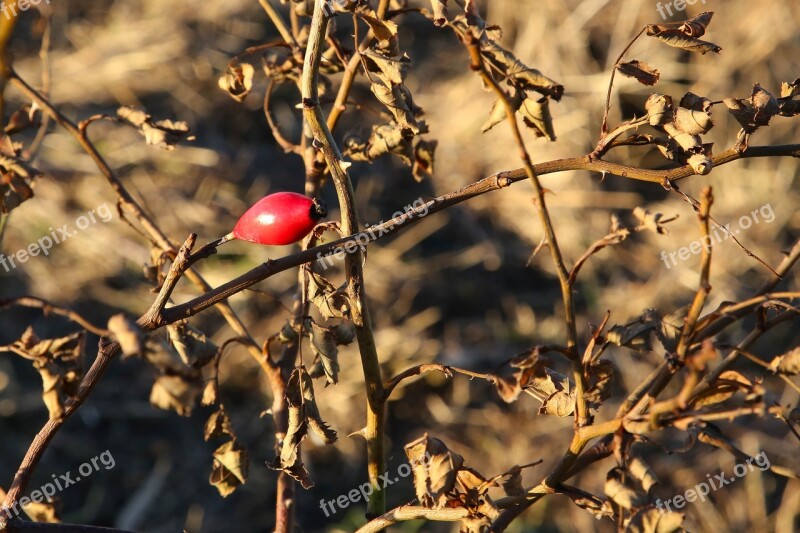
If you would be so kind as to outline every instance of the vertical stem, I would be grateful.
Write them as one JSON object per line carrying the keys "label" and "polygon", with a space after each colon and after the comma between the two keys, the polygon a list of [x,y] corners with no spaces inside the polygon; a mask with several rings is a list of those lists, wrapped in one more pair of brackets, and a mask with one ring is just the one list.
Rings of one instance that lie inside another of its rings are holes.
{"label": "vertical stem", "polygon": [[480,40],[469,31],[466,34],[466,43],[471,59],[471,68],[481,76],[486,86],[491,87],[505,107],[508,122],[514,136],[526,174],[534,189],[536,206],[540,221],[544,229],[548,245],[559,279],[564,307],[568,355],[572,363],[572,375],[576,388],[576,409],[575,426],[580,427],[588,423],[588,413],[584,393],[586,388],[582,362],[577,352],[577,330],[571,284],[569,280],[569,272],[565,264],[545,201],[545,191],[540,182],[526,148],[516,119],[515,110],[507,94],[487,70],[480,52]]}
{"label": "vertical stem", "polygon": [[[367,391],[367,422],[364,435],[367,442],[369,480],[375,487],[368,504],[368,515],[381,515],[385,506],[385,495],[379,482],[384,469],[384,430],[385,418],[384,401],[385,395],[368,306],[362,266],[364,254],[358,249],[353,253],[347,253],[345,264],[351,308],[351,318],[355,326]],[[351,181],[342,164],[342,156],[323,117],[317,91],[317,81],[321,54],[328,21],[323,11],[324,0],[316,0],[314,8],[310,33],[307,46],[301,83],[304,114],[315,142],[321,148],[336,188],[342,218],[341,223],[343,232],[348,235],[354,234],[360,228],[355,206],[355,197]]]}

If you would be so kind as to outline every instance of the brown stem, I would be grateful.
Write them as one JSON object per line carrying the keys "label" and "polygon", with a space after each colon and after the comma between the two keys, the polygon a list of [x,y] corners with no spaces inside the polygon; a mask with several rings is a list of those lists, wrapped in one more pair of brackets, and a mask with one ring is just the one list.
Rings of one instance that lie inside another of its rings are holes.
{"label": "brown stem", "polygon": [[41,298],[30,296],[26,296],[17,298],[5,300],[0,300],[0,308],[16,306],[41,309],[46,316],[52,314],[62,316],[79,325],[83,328],[99,336],[107,336],[111,333],[108,330],[95,326],[87,320],[77,313],[71,310],[57,306]]}
{"label": "brown stem", "polygon": [[508,94],[500,86],[486,68],[481,54],[479,38],[470,31],[466,34],[466,43],[471,59],[471,68],[480,74],[485,84],[492,88],[505,107],[508,122],[516,142],[526,175],[533,186],[535,194],[535,203],[541,224],[545,232],[547,242],[558,276],[563,300],[566,329],[566,344],[568,351],[568,356],[572,361],[572,374],[576,389],[576,412],[575,423],[578,428],[590,422],[584,393],[586,386],[582,365],[577,352],[577,331],[569,270],[565,263],[545,201],[545,191],[538,178],[518,126],[515,109]]}
{"label": "brown stem", "polygon": [[[367,422],[364,434],[367,442],[369,479],[376,489],[370,496],[368,507],[368,515],[380,515],[385,508],[385,494],[378,477],[384,472],[384,448],[385,414],[383,382],[370,317],[363,272],[363,253],[359,249],[345,257],[345,266],[351,310],[351,319],[355,325],[367,392]],[[328,20],[324,12],[325,0],[316,0],[306,52],[302,80],[302,98],[305,118],[315,141],[321,149],[331,174],[336,189],[342,216],[341,226],[344,234],[353,234],[359,230],[359,223],[355,207],[355,197],[351,182],[342,162],[342,156],[322,115],[317,90],[319,66]]]}

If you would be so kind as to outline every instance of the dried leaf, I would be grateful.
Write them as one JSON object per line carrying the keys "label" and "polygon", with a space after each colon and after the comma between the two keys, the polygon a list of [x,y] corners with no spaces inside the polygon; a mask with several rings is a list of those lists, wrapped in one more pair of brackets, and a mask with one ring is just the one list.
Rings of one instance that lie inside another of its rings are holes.
{"label": "dried leaf", "polygon": [[712,102],[709,98],[702,97],[691,92],[687,92],[680,101],[679,107],[697,111],[702,111],[710,114],[712,107]]}
{"label": "dried leaf", "polygon": [[716,44],[687,36],[678,30],[667,30],[654,35],[654,36],[667,45],[703,55],[710,52],[720,53],[722,49]]}
{"label": "dried leaf", "polygon": [[541,401],[542,405],[539,410],[539,414],[545,414],[563,417],[571,415],[574,411],[575,391],[571,389],[569,380],[566,376],[548,368],[539,368],[536,372],[524,390]]}
{"label": "dried leaf", "polygon": [[309,427],[327,444],[331,444],[337,440],[337,433],[322,419],[316,402],[312,379],[307,372],[302,368],[295,370],[289,380],[299,379],[300,387],[304,409],[304,414],[307,419]]}
{"label": "dried leaf", "polygon": [[138,129],[145,138],[147,144],[161,148],[167,151],[174,150],[177,143],[183,140],[190,141],[196,138],[189,135],[189,127],[187,123],[181,121],[163,120],[153,122],[150,116],[142,111],[124,105],[117,110],[118,117]]}
{"label": "dried leaf", "polygon": [[254,71],[254,67],[247,63],[241,63],[233,66],[229,66],[225,74],[219,78],[218,83],[219,87],[228,93],[232,98],[238,102],[243,102],[252,89]]}
{"label": "dried leaf", "polygon": [[526,491],[522,485],[521,469],[518,465],[514,465],[505,475],[509,477],[501,484],[507,496],[516,497],[525,496]]}
{"label": "dried leaf", "polygon": [[551,141],[555,141],[556,137],[549,108],[549,98],[543,97],[539,99],[529,98],[525,98],[520,105],[519,112],[522,117],[525,125],[534,130],[535,137],[544,137]]}
{"label": "dried leaf", "polygon": [[617,469],[612,469],[609,473],[604,488],[604,493],[618,505],[623,508],[629,510],[642,505],[646,503],[646,498],[635,491],[623,482],[621,476],[621,472]]}
{"label": "dried leaf", "polygon": [[182,416],[188,416],[190,415],[200,393],[200,385],[195,381],[189,381],[184,376],[176,375],[163,375],[157,377],[152,387],[150,395],[150,403],[155,407],[166,410],[173,410]]}
{"label": "dried leaf", "polygon": [[27,200],[33,197],[33,192],[32,188],[34,180],[43,173],[30,166],[25,162],[17,157],[18,153],[9,153],[9,150],[3,149],[0,152],[0,213],[7,214]]}
{"label": "dried leaf", "polygon": [[672,99],[669,95],[655,94],[651,94],[648,98],[645,104],[645,109],[647,110],[649,119],[649,125],[656,126],[670,122],[672,119]]}
{"label": "dried leaf", "polygon": [[210,476],[209,483],[217,488],[221,496],[226,497],[230,494],[240,485],[246,482],[248,465],[248,456],[246,450],[238,444],[234,439],[222,445],[214,452],[214,456],[212,472]]}
{"label": "dried leaf", "polygon": [[414,149],[414,161],[412,169],[412,175],[417,182],[421,182],[426,178],[432,178],[434,170],[434,155],[438,142],[435,140],[419,140]]}
{"label": "dried leaf", "polygon": [[372,133],[369,139],[365,143],[355,136],[349,137],[345,142],[346,148],[343,154],[356,161],[373,161],[385,154],[393,154],[397,156],[407,165],[411,165],[413,157],[412,139],[415,135],[395,124],[391,123],[373,126]]}
{"label": "dried leaf", "polygon": [[645,461],[640,456],[634,456],[628,461],[627,468],[631,476],[639,482],[645,492],[648,493],[653,486],[658,483],[658,479],[655,473]]}
{"label": "dried leaf", "polygon": [[227,413],[222,406],[208,418],[204,427],[204,438],[206,442],[212,438],[222,438],[226,436],[235,437],[229,417]]}
{"label": "dried leaf", "polygon": [[30,501],[21,505],[21,506],[26,515],[34,522],[41,523],[60,523],[61,519],[57,510],[55,502],[40,502]]}
{"label": "dried leaf", "polygon": [[219,348],[200,331],[194,328],[185,322],[178,322],[167,326],[169,337],[172,344],[184,363],[188,366],[195,368],[203,367],[215,358],[218,352]]}
{"label": "dried leaf", "polygon": [[446,9],[447,0],[431,0],[433,13],[433,19],[434,25],[440,27],[444,25],[447,21],[447,7]]}
{"label": "dried leaf", "polygon": [[121,313],[111,317],[108,321],[107,327],[117,341],[120,345],[123,355],[123,359],[140,353],[142,349],[142,343],[141,330],[133,320]]}
{"label": "dried leaf", "polygon": [[605,360],[600,360],[589,366],[587,388],[585,395],[586,400],[590,407],[598,410],[602,403],[610,397],[612,380],[614,367],[611,361]]}
{"label": "dried leaf", "polygon": [[756,131],[759,127],[768,125],[772,117],[778,113],[781,109],[776,99],[767,91],[762,88],[759,84],[755,84],[750,98],[746,100],[731,98],[725,98],[723,101],[730,112],[739,123],[746,134],[750,134]]}
{"label": "dried leaf", "polygon": [[416,495],[421,505],[430,508],[443,506],[447,501],[447,495],[454,487],[457,477],[458,470],[463,466],[463,458],[459,455],[450,451],[442,441],[431,437],[427,433],[416,440],[405,445],[405,453],[412,467]]}
{"label": "dried leaf", "polygon": [[307,324],[313,353],[321,362],[324,369],[328,385],[338,383],[338,379],[339,367],[335,333],[333,329],[320,326],[308,319]]}
{"label": "dried leaf", "polygon": [[646,26],[648,36],[654,36],[670,46],[682,48],[682,49],[703,54],[712,51],[718,53],[722,50],[720,47],[713,43],[700,40],[697,38],[703,35],[713,15],[713,12],[705,12],[685,21],[681,22],[658,24],[651,24]]}
{"label": "dried leaf", "polygon": [[30,325],[18,341],[13,344],[16,353],[32,361],[34,367],[39,373],[42,380],[42,398],[48,410],[50,420],[61,420],[64,415],[64,406],[67,399],[74,397],[77,393],[83,373],[83,363],[85,343],[85,337],[83,332],[76,333],[60,338],[39,340]]}
{"label": "dried leaf", "polygon": [[698,111],[681,107],[676,109],[675,118],[675,124],[678,129],[683,132],[692,135],[698,135],[707,133],[714,125],[708,113],[703,111]]}
{"label": "dried leaf", "polygon": [[641,207],[635,207],[632,213],[639,223],[640,227],[653,231],[658,234],[668,234],[669,232],[665,226],[664,228],[663,215],[660,213],[652,213],[648,210]]}
{"label": "dried leaf", "polygon": [[792,83],[786,82],[782,82],[781,89],[780,98],[791,98],[797,95],[800,95],[800,78],[796,78]]}
{"label": "dried leaf", "polygon": [[773,372],[785,375],[795,375],[800,374],[800,347],[797,347],[782,355],[775,357],[770,364],[769,368]]}
{"label": "dried leaf", "polygon": [[653,68],[646,64],[645,62],[636,60],[616,64],[616,68],[623,76],[634,78],[645,86],[653,86],[659,81],[660,75],[659,70]]}
{"label": "dried leaf", "polygon": [[307,299],[315,305],[324,318],[348,318],[350,310],[349,300],[346,294],[344,286],[338,289],[329,281],[322,276],[314,272],[309,272],[307,292]]}
{"label": "dried leaf", "polygon": [[631,519],[625,530],[631,533],[674,533],[679,531],[683,531],[682,526],[685,514],[672,511],[667,511],[660,509],[649,507],[637,512]]}

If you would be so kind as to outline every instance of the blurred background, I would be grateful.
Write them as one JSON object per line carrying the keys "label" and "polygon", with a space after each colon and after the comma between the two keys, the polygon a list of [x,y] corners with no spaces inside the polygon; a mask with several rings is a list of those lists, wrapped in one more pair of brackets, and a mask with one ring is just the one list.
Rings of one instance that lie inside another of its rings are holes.
{"label": "blurred background", "polygon": [[[248,47],[279,38],[257,0],[89,1],[52,3],[51,100],[75,121],[125,105],[143,108],[155,118],[187,121],[197,139],[168,153],[146,145],[136,130],[109,123],[92,125],[91,137],[125,184],[175,242],[196,231],[202,244],[227,233],[247,206],[271,191],[303,191],[303,162],[277,146],[266,124],[261,101],[266,83],[257,60],[253,93],[240,105],[216,86],[230,58]],[[451,208],[370,247],[365,273],[381,360],[386,377],[418,363],[438,362],[486,372],[533,345],[564,342],[561,297],[549,254],[530,255],[542,238],[529,184],[524,181]],[[260,415],[272,404],[265,378],[244,348],[228,349],[220,367],[221,398],[250,457],[249,481],[225,500],[207,483],[215,444],[203,442],[203,424],[212,409],[198,407],[189,418],[150,407],[148,399],[155,373],[140,360],[115,361],[86,403],[55,437],[31,481],[31,489],[109,449],[117,463],[61,493],[64,521],[159,532],[269,531],[273,525],[275,473],[263,465],[274,457],[272,417]],[[676,219],[665,236],[643,231],[593,257],[582,269],[576,295],[581,338],[611,310],[610,324],[630,322],[649,307],[666,314],[691,301],[698,282],[699,255],[667,268],[660,257],[700,238],[696,217],[687,204],[657,185],[585,172],[566,172],[542,177],[564,257],[573,261],[609,230],[611,214],[634,226],[630,211],[639,205]],[[396,157],[351,167],[362,222],[374,224],[419,198],[430,199],[499,171],[520,167],[516,148],[505,124],[480,133],[494,99],[468,69],[469,57],[453,33],[412,12],[400,17],[400,43],[413,62],[406,82],[438,143],[434,176],[417,183]],[[655,0],[494,0],[477,2],[487,22],[503,28],[502,42],[524,62],[566,86],[562,101],[551,105],[557,141],[549,143],[524,132],[534,162],[585,155],[597,142],[610,72],[620,52],[645,23],[662,23]],[[661,70],[661,82],[651,89],[618,75],[612,97],[610,125],[638,115],[651,91],[681,97],[687,90],[714,100],[749,97],[754,82],[778,95],[781,83],[800,77],[800,4],[773,0],[706,0],[687,7],[685,15],[715,11],[706,39],[722,46],[722,54],[692,55],[642,37],[627,54]],[[544,464],[523,473],[524,485],[535,484],[556,463],[571,439],[572,419],[537,415],[540,403],[528,395],[507,406],[486,382],[430,375],[398,388],[388,406],[388,469],[393,473],[405,460],[402,446],[426,431],[466,458],[466,463],[488,477],[541,458]],[[101,327],[115,312],[140,317],[155,297],[141,267],[150,260],[149,243],[112,212],[112,221],[94,223],[52,250],[0,275],[0,298],[33,295],[75,310]],[[354,344],[340,351],[341,383],[316,389],[323,416],[341,436],[334,446],[305,441],[305,462],[317,486],[297,493],[298,525],[305,531],[351,531],[364,522],[361,502],[327,517],[319,506],[366,481],[364,440],[349,435],[364,426],[363,376]],[[710,184],[716,199],[711,214],[726,224],[768,204],[775,216],[737,235],[744,245],[774,267],[800,231],[796,158],[743,159],[680,183],[693,197]],[[115,206],[114,193],[72,137],[52,127],[34,164],[46,174],[35,183],[35,197],[10,213],[1,250],[8,255],[103,204]],[[686,528],[693,531],[795,531],[800,508],[800,484],[757,470],[686,509]],[[0,357],[0,487],[7,489],[30,442],[47,417],[38,374],[27,361],[4,352]],[[698,443],[689,454],[668,455],[657,445],[641,448],[661,482],[653,492],[663,500],[737,464],[731,455]],[[260,342],[280,330],[290,314],[297,276],[288,270],[229,300]],[[767,270],[728,240],[715,247],[708,310],[725,301],[743,299],[768,278]],[[793,464],[798,444],[780,421],[743,418],[720,426],[747,454],[765,450],[773,463]],[[542,499],[507,531],[611,531],[615,529],[558,496]],[[264,261],[294,251],[233,242],[198,268],[215,287]],[[606,353],[616,366],[614,398],[599,412],[598,420],[612,416],[617,404],[659,363],[659,357],[616,348]],[[0,310],[0,345],[14,342],[30,324],[41,339],[78,331],[76,324],[17,307]],[[18,24],[11,47],[19,74],[33,86],[41,87],[41,24],[32,10]],[[302,131],[296,91],[280,89],[272,111],[286,134],[296,140]],[[798,344],[797,323],[786,322],[752,348],[766,360]],[[798,143],[798,121],[779,117],[752,137],[752,145]],[[722,106],[715,106],[709,140],[718,154],[735,144],[738,125]],[[669,167],[656,150],[635,148],[614,150],[607,159],[650,168]],[[219,343],[234,335],[216,312],[207,311],[191,321]],[[600,494],[611,458],[571,480],[576,486]],[[336,136],[339,142],[351,131],[369,130],[370,112],[350,108]],[[765,379],[778,403],[795,407],[799,395],[779,380]],[[413,499],[411,477],[391,486],[390,507]],[[410,522],[396,531],[453,531],[454,525]],[[678,449],[687,438],[677,432],[655,436],[658,445]],[[720,336],[726,343],[741,339],[753,324],[745,320]],[[376,106],[368,87],[360,78],[351,98]],[[192,285],[182,282],[174,296],[179,303],[197,295]],[[5,90],[10,112],[27,103],[18,92]],[[97,336],[88,335],[88,362],[96,353]],[[798,290],[796,273],[782,283],[784,290]],[[322,195],[334,207],[336,195],[328,183]],[[345,36],[353,27],[341,20],[335,30]]]}

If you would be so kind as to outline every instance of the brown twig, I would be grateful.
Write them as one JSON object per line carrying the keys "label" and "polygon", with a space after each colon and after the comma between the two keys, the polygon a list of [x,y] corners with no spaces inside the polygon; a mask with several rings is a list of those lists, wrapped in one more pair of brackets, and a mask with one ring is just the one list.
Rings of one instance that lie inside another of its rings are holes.
{"label": "brown twig", "polygon": [[601,127],[601,139],[606,136],[608,129],[608,116],[610,108],[610,102],[614,79],[616,72],[616,67],[619,62],[640,36],[644,33],[647,28],[645,25],[634,37],[622,51],[616,60],[612,69],[604,111],[603,121]]}
{"label": "brown twig", "polygon": [[535,204],[540,221],[545,233],[549,250],[558,275],[564,307],[564,315],[566,327],[566,346],[570,352],[568,357],[572,360],[572,375],[576,389],[575,423],[578,428],[588,423],[589,417],[584,392],[586,388],[584,373],[577,351],[577,330],[571,284],[569,282],[569,270],[565,263],[545,201],[545,191],[540,182],[525,145],[516,117],[516,111],[508,94],[500,86],[486,68],[480,48],[480,39],[468,30],[465,43],[470,54],[472,70],[479,73],[485,85],[492,89],[505,107],[507,120],[516,143],[526,176],[533,186],[535,194]]}
{"label": "brown twig", "polygon": [[[385,493],[378,477],[383,473],[385,461],[384,451],[385,413],[383,382],[372,327],[363,272],[363,254],[360,249],[346,256],[345,265],[352,321],[355,327],[367,392],[367,421],[364,433],[367,443],[369,480],[377,489],[369,496],[368,513],[375,516],[383,513],[385,506]],[[343,163],[343,158],[322,115],[318,94],[318,79],[320,60],[328,22],[324,9],[324,0],[315,0],[314,8],[304,63],[301,83],[304,114],[314,139],[324,156],[336,189],[342,218],[341,227],[344,234],[353,234],[360,228],[355,206],[355,196],[351,182]]]}
{"label": "brown twig", "polygon": [[46,316],[51,314],[55,315],[62,316],[75,323],[94,334],[100,336],[107,336],[111,333],[107,330],[92,324],[86,319],[79,314],[69,309],[58,306],[38,297],[27,296],[17,298],[4,300],[0,300],[0,308],[16,306],[41,309]]}

